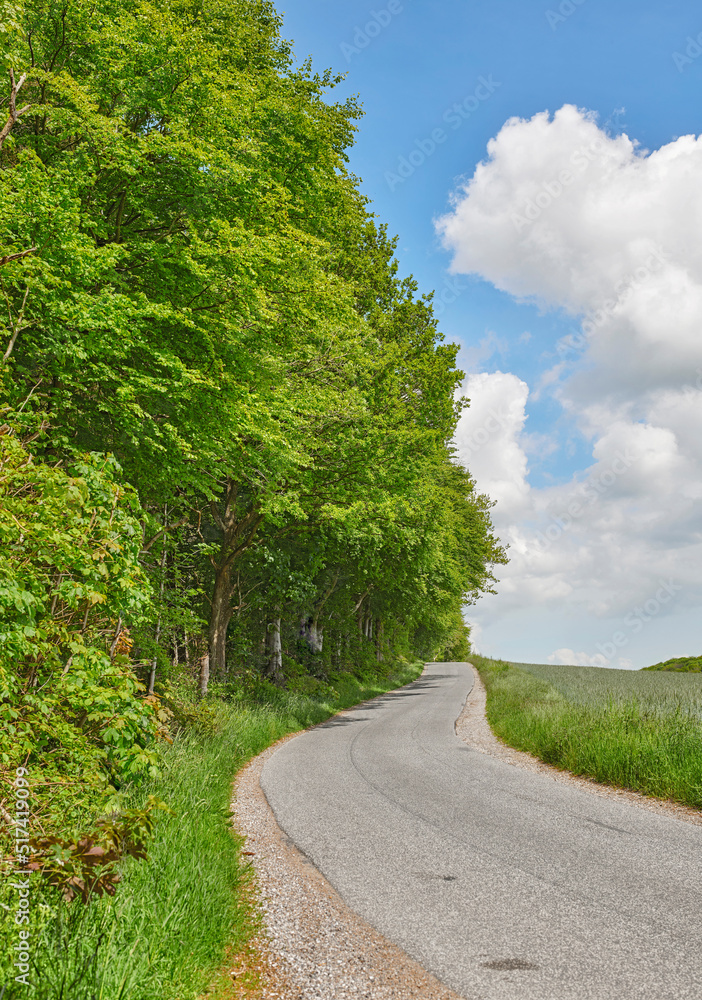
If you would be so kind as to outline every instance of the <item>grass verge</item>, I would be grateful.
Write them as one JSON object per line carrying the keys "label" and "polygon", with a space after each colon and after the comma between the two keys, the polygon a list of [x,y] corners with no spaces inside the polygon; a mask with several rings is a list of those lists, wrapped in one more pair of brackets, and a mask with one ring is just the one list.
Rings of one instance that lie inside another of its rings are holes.
{"label": "grass verge", "polygon": [[610,697],[589,705],[578,704],[569,700],[552,685],[513,665],[476,656],[470,659],[479,671],[487,691],[487,718],[495,734],[510,746],[530,753],[547,763],[606,784],[634,790],[647,795],[674,800],[696,808],[702,808],[702,723],[695,713],[680,708],[663,715],[650,706],[642,705],[633,697],[623,701]]}
{"label": "grass verge", "polygon": [[[232,780],[249,760],[284,735],[323,721],[337,712],[412,681],[421,674],[422,664],[401,666],[384,675],[359,678],[346,673],[334,679],[334,685],[315,697],[266,688],[226,701],[212,700],[205,727],[182,734],[166,752],[161,778],[133,797],[138,806],[150,792],[163,798],[174,813],[159,820],[147,861],[127,862],[116,896],[94,899],[87,907],[77,902],[69,904],[34,882],[32,889],[31,960],[30,987],[15,983],[10,961],[5,959],[2,1000],[194,1000],[202,995],[227,956],[245,949],[257,929],[257,913],[251,897],[249,868],[241,856],[241,843],[231,830],[229,809]],[[15,933],[8,920],[2,933],[5,955],[12,950]]]}

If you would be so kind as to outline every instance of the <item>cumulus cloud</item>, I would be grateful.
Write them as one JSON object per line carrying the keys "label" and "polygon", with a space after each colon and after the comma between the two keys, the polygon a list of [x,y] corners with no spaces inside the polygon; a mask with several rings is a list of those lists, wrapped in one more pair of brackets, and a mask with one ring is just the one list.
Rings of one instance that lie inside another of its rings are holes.
{"label": "cumulus cloud", "polygon": [[[501,572],[500,610],[559,604],[602,617],[622,615],[667,580],[675,580],[679,595],[662,613],[698,603],[702,595],[699,567],[702,556],[702,239],[702,138],[684,136],[650,153],[624,135],[608,136],[592,115],[567,104],[552,116],[545,112],[527,120],[511,119],[488,145],[488,157],[454,196],[451,211],[436,223],[444,245],[453,253],[452,272],[478,274],[512,296],[568,313],[581,327],[553,345],[558,359],[540,378],[535,392],[555,397],[591,447],[591,465],[566,484],[537,490],[529,485],[527,457],[539,442],[525,433],[528,386],[509,372],[470,376],[466,388],[474,403],[462,419],[456,436],[459,451],[481,487],[497,500],[496,521],[510,547],[511,565]],[[562,648],[551,656],[568,655],[595,663],[598,656]]]}
{"label": "cumulus cloud", "polygon": [[547,657],[547,662],[552,664],[561,665],[604,667],[623,669],[635,669],[631,660],[624,657],[619,657],[614,664],[602,654],[598,653],[591,655],[585,652],[576,652],[572,649],[565,647],[556,650]]}
{"label": "cumulus cloud", "polygon": [[456,432],[455,443],[459,460],[469,468],[480,484],[481,489],[499,503],[501,517],[515,516],[523,507],[529,492],[527,480],[527,457],[519,441],[526,419],[525,409],[528,393],[527,384],[511,373],[480,373],[468,376],[463,386],[463,392],[471,401],[470,407],[462,416]]}
{"label": "cumulus cloud", "polygon": [[603,667],[608,665],[608,662],[602,654],[597,654],[591,656],[584,652],[577,653],[568,648],[560,648],[547,657],[547,661],[553,664],[564,665],[587,666]]}
{"label": "cumulus cloud", "polygon": [[[454,194],[452,211],[436,222],[445,246],[453,252],[452,272],[477,273],[510,294],[563,309],[583,320],[583,341],[598,369],[599,388],[615,394],[681,385],[700,362],[700,322],[702,315],[702,187],[702,137],[684,136],[654,152],[643,151],[625,135],[610,137],[599,129],[593,116],[567,104],[551,118],[545,111],[529,120],[511,119],[488,145],[489,159],[479,164],[472,178]],[[593,376],[583,378],[579,396],[584,398],[593,388]]]}

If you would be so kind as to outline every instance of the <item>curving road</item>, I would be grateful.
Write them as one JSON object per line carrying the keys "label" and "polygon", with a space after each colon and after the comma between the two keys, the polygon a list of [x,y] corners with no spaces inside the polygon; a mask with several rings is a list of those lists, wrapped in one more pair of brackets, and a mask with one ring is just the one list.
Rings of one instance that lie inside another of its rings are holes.
{"label": "curving road", "polygon": [[607,798],[601,798],[473,751],[455,736],[454,727],[474,678],[468,663],[431,664],[416,683],[365,704],[287,742],[265,763],[261,784],[280,826],[328,879],[350,907],[466,1000],[701,1000],[702,991],[702,828]]}

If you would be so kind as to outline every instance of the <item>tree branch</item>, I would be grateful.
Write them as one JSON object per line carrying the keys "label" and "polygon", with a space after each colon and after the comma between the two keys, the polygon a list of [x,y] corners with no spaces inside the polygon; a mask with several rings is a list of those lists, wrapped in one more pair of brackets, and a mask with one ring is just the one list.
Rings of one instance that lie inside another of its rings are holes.
{"label": "tree branch", "polygon": [[171,525],[162,527],[141,549],[140,555],[143,555],[148,552],[155,543],[157,541],[166,533],[185,525],[189,522],[189,517],[186,516],[179,521]]}
{"label": "tree branch", "polygon": [[29,104],[17,111],[16,104],[17,96],[26,79],[26,74],[22,75],[17,83],[15,81],[14,72],[11,68],[9,72],[11,81],[10,104],[8,120],[0,133],[0,148],[1,148],[12,129],[22,115],[30,110],[31,105]]}
{"label": "tree branch", "polygon": [[357,613],[366,598],[372,589],[373,585],[371,583],[367,588],[362,595],[360,599],[354,607],[352,614]]}
{"label": "tree branch", "polygon": [[210,507],[213,518],[218,527],[223,531],[225,530],[223,521],[218,509],[217,505],[215,501],[210,501]]}
{"label": "tree branch", "polygon": [[[18,336],[21,331],[32,324],[22,324],[29,291],[29,285],[27,285],[20,310],[18,314],[16,322],[11,327],[11,338],[7,348],[2,359],[3,363],[7,361],[11,355],[15,345]],[[6,301],[8,305],[8,310],[10,317],[10,321],[12,324],[12,314],[9,299],[5,293]]]}
{"label": "tree branch", "polygon": [[257,516],[247,538],[230,553],[224,562],[222,568],[227,569],[232,565],[238,556],[249,548],[253,543],[259,527],[264,518],[263,514]]}
{"label": "tree branch", "polygon": [[0,260],[0,267],[5,265],[10,262],[23,258],[39,249],[36,245],[23,251],[1,257]]}
{"label": "tree branch", "polygon": [[315,619],[317,619],[327,601],[331,596],[336,588],[340,573],[340,569],[337,569],[331,586],[325,591],[320,601],[319,601],[314,605]]}

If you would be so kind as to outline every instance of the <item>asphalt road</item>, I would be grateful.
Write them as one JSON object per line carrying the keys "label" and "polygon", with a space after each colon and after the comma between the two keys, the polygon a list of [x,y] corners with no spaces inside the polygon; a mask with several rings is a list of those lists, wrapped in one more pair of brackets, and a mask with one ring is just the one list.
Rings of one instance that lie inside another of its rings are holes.
{"label": "asphalt road", "polygon": [[262,786],[280,826],[334,886],[350,907],[455,991],[469,1000],[698,1000],[702,997],[702,827],[592,794],[509,765],[468,748],[454,734],[454,723],[474,682],[471,668],[464,663],[431,664],[417,682],[336,718],[282,745],[263,767]]}

